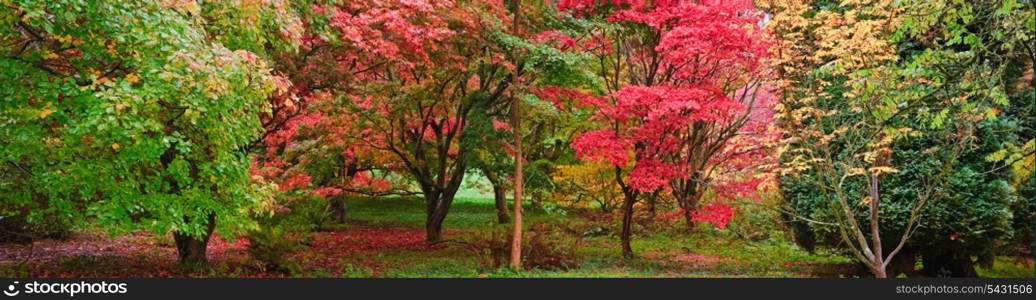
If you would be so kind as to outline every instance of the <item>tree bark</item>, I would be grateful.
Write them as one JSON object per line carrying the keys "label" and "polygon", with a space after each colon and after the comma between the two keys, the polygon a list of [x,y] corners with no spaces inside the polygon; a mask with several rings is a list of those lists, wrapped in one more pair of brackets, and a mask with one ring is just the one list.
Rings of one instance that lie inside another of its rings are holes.
{"label": "tree bark", "polygon": [[[515,154],[514,211],[514,219],[511,250],[511,258],[510,263],[513,270],[517,271],[521,269],[522,216],[523,182],[523,159],[521,126],[520,99],[512,92],[512,107],[511,116],[513,129]],[[520,37],[520,30],[521,0],[515,0],[514,4],[513,35]],[[514,79],[515,87],[519,87],[521,83],[521,74],[515,74]],[[515,65],[519,65],[517,55],[512,57],[515,61]]]}
{"label": "tree bark", "polygon": [[202,237],[195,237],[181,233],[174,232],[174,239],[178,252],[180,264],[184,266],[204,266],[208,265],[206,253],[209,240],[215,228],[216,216],[214,213],[209,215],[206,226],[206,231]]}
{"label": "tree bark", "polygon": [[[340,194],[331,198],[330,203],[334,219],[337,224],[343,224],[346,222],[347,206],[345,194]],[[359,172],[359,167],[355,164],[350,164],[344,168],[344,177],[353,180]]]}
{"label": "tree bark", "polygon": [[347,209],[348,209],[345,197],[340,195],[333,197],[331,201],[332,208],[334,219],[337,224],[344,224],[346,221]]}
{"label": "tree bark", "polygon": [[622,247],[622,254],[625,259],[631,259],[635,257],[631,246],[632,224],[633,211],[636,200],[636,194],[632,192],[625,192],[625,199],[623,209],[622,231],[620,235]]}
{"label": "tree bark", "polygon": [[701,193],[697,192],[693,192],[693,193],[686,195],[681,196],[678,200],[678,203],[683,212],[683,217],[684,217],[687,228],[694,228],[695,223],[696,223],[693,219],[693,213],[697,208],[701,197]]}
{"label": "tree bark", "polygon": [[425,193],[425,196],[429,209],[426,220],[426,241],[430,243],[438,242],[442,240],[442,226],[453,200],[453,194],[444,193],[440,194],[434,193]]}
{"label": "tree bark", "polygon": [[[173,233],[175,243],[177,247],[179,261],[182,266],[204,266],[208,265],[206,254],[208,242],[215,228],[216,222],[216,217],[215,213],[210,213],[206,221],[206,229],[202,237],[197,237],[179,232]],[[164,152],[160,157],[160,162],[164,168],[168,168],[171,163],[178,154],[176,147],[176,143],[172,143]],[[171,176],[164,179],[170,183],[169,193],[175,195],[181,195],[181,188],[179,182]],[[190,218],[184,217],[185,223],[190,222]],[[192,165],[192,176],[195,172]]]}
{"label": "tree bark", "polygon": [[698,191],[699,187],[697,183],[699,176],[693,175],[692,177],[674,188],[674,193],[677,198],[678,204],[682,210],[686,225],[688,229],[694,228],[695,223],[693,219],[693,213],[697,208],[699,202],[703,192]]}
{"label": "tree bark", "polygon": [[495,205],[497,212],[497,218],[499,224],[505,224],[510,222],[510,216],[508,215],[506,201],[506,190],[501,187],[494,187],[494,197]]}
{"label": "tree bark", "polygon": [[880,195],[879,191],[878,178],[874,173],[870,177],[869,187],[871,199],[869,204],[870,214],[870,227],[872,243],[872,251],[874,254],[872,263],[874,266],[875,274],[877,278],[887,278],[886,270],[883,259],[884,253],[881,241],[878,216],[879,210]]}
{"label": "tree bark", "polygon": [[[522,218],[523,180],[523,161],[520,119],[520,106],[518,97],[514,97],[512,101],[512,123],[514,131],[515,151],[514,213],[514,218],[511,253],[511,259],[510,261],[512,269],[518,271],[521,267]],[[518,8],[516,3],[516,10]],[[518,14],[516,13],[516,19]]]}
{"label": "tree bark", "polygon": [[507,212],[506,197],[506,189],[505,187],[496,174],[488,171],[483,171],[493,188],[495,205],[497,212],[498,224],[505,224],[510,222],[510,217]]}

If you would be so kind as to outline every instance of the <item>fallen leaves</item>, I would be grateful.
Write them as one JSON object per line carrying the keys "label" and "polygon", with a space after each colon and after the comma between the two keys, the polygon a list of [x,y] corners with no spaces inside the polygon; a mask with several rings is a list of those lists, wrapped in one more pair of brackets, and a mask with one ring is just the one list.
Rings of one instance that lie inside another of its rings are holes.
{"label": "fallen leaves", "polygon": [[[95,232],[78,234],[67,240],[43,240],[28,244],[0,244],[0,276],[8,277],[21,276],[51,278],[119,277],[282,277],[289,274],[258,271],[249,263],[247,254],[248,240],[244,238],[229,241],[217,235],[212,238],[208,247],[207,257],[213,268],[209,270],[187,270],[178,267],[176,250],[169,236],[162,240],[144,232],[135,233],[109,238],[104,234]],[[292,255],[304,271],[322,271],[336,276],[345,273],[347,264],[360,263],[377,269],[379,262],[346,258],[391,251],[431,251],[444,248],[444,245],[429,245],[425,242],[423,228],[352,226],[340,230],[316,233],[308,249]]]}

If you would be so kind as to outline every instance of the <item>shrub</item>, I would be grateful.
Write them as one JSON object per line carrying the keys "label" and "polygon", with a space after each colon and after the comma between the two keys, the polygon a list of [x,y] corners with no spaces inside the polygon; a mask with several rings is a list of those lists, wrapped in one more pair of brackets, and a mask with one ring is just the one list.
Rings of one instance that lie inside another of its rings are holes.
{"label": "shrub", "polygon": [[27,243],[42,239],[65,239],[70,237],[72,233],[72,225],[70,220],[57,216],[49,216],[41,218],[39,220],[30,222],[27,214],[20,212],[14,212],[9,214],[0,214],[0,243]]}
{"label": "shrub", "polygon": [[549,197],[556,203],[564,207],[585,209],[596,208],[602,212],[607,213],[621,206],[622,196],[620,188],[614,181],[612,170],[608,165],[601,163],[585,162],[581,164],[558,166],[553,179],[558,184]]}
{"label": "shrub", "polygon": [[298,264],[289,257],[293,254],[305,249],[313,231],[328,228],[332,222],[332,216],[327,201],[320,197],[314,196],[306,196],[295,198],[281,194],[281,203],[286,202],[288,206],[280,206],[273,215],[259,217],[259,228],[248,233],[249,245],[247,250],[255,267],[262,271],[274,271],[290,273],[298,271]]}
{"label": "shrub", "polygon": [[[921,212],[917,230],[911,237],[899,258],[904,260],[898,272],[912,274],[915,257],[910,253],[916,253],[923,261],[923,275],[976,276],[973,264],[992,260],[998,248],[993,246],[1002,243],[1012,235],[1012,213],[1008,205],[1017,201],[1005,178],[1004,172],[989,172],[997,167],[984,158],[1002,144],[1001,136],[994,132],[1009,132],[1007,117],[981,123],[978,146],[963,152],[945,180],[945,184],[935,190],[925,209]],[[911,206],[923,190],[922,182],[941,168],[941,163],[924,152],[938,142],[931,140],[918,140],[894,146],[892,162],[899,172],[882,177],[880,184],[884,187],[881,211],[882,224],[881,233],[883,237],[899,237],[904,229]],[[833,221],[828,204],[822,192],[812,185],[807,172],[797,177],[784,176],[781,181],[782,203],[799,215],[816,220],[829,222]],[[807,222],[784,215],[792,228],[796,242],[804,248],[811,251],[817,246],[836,247],[842,243],[840,234],[835,227]],[[866,206],[857,206],[858,221],[865,225],[867,221]],[[847,193],[863,194],[864,185],[850,185]]]}
{"label": "shrub", "polygon": [[[572,239],[556,226],[542,223],[536,223],[524,233],[522,249],[522,269],[566,270],[577,267],[580,261],[575,252],[579,242]],[[481,266],[489,268],[499,268],[509,265],[511,252],[511,234],[510,227],[498,226],[475,235],[469,244],[473,251],[478,254]]]}
{"label": "shrub", "polygon": [[248,235],[249,243],[247,251],[254,266],[261,271],[277,271],[290,274],[295,273],[300,269],[298,263],[290,259],[290,255],[305,248],[304,244],[297,237],[293,238],[285,231],[285,227],[281,226],[264,226],[259,229],[251,232]]}

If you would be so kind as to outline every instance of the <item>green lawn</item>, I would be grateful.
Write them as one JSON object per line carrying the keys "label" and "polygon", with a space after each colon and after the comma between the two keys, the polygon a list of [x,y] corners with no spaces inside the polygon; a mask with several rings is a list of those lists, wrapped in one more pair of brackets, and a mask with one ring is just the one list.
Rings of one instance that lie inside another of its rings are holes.
{"label": "green lawn", "polygon": [[[559,216],[536,211],[528,212],[525,218],[527,227],[540,222],[570,229],[558,237],[567,243],[576,245],[571,252],[580,263],[569,270],[546,270],[536,269],[515,273],[509,270],[488,268],[464,243],[495,227],[495,211],[491,197],[457,197],[444,224],[448,239],[460,241],[434,251],[385,251],[375,255],[361,254],[344,257],[341,263],[349,265],[351,270],[347,276],[432,277],[520,276],[525,277],[797,277],[836,276],[853,268],[849,259],[843,256],[829,253],[811,254],[780,238],[752,242],[739,239],[727,231],[705,228],[689,234],[680,230],[655,230],[651,234],[634,236],[633,246],[639,257],[631,261],[621,259],[617,236],[611,233],[592,235],[578,233],[602,227],[610,233],[615,224],[590,221],[570,213],[564,220]],[[349,218],[358,226],[399,226],[421,228],[425,217],[421,199],[394,197],[374,199],[364,198],[349,200]],[[367,267],[372,261],[379,266],[376,270]]]}
{"label": "green lawn", "polygon": [[[306,239],[308,247],[289,255],[295,267],[288,273],[260,268],[249,258],[246,240],[215,238],[208,249],[212,268],[201,270],[181,270],[176,267],[175,249],[167,237],[156,237],[143,232],[111,237],[99,232],[85,231],[68,240],[44,240],[33,245],[8,245],[1,249],[5,255],[19,258],[0,263],[0,275],[10,277],[256,277],[282,276],[305,277],[869,277],[869,273],[859,268],[850,257],[828,252],[808,253],[792,243],[785,233],[771,226],[768,233],[750,239],[730,228],[761,227],[749,218],[736,218],[728,229],[716,229],[707,224],[691,230],[663,221],[637,223],[632,245],[638,257],[631,260],[621,259],[616,216],[590,212],[546,213],[540,210],[526,209],[525,224],[526,249],[540,250],[534,260],[562,262],[515,272],[492,261],[505,262],[507,250],[495,245],[506,245],[510,224],[498,225],[492,199],[476,193],[469,193],[454,202],[444,225],[445,242],[429,245],[424,240],[424,204],[418,197],[353,198],[348,200],[348,224],[316,232]],[[1030,277],[1033,273],[1032,261],[998,258],[990,269],[979,268],[980,275],[987,277]]]}

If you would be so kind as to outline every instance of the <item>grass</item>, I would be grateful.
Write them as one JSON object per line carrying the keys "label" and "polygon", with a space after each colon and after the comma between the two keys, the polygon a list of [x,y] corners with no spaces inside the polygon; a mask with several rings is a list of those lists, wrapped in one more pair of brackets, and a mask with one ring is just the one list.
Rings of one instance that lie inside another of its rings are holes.
{"label": "grass", "polygon": [[[566,238],[579,241],[579,245],[573,252],[582,262],[570,270],[529,270],[517,273],[504,269],[491,269],[480,265],[477,255],[457,244],[437,251],[391,251],[378,253],[374,256],[364,255],[343,257],[342,263],[354,266],[356,271],[353,276],[412,277],[710,277],[798,277],[835,276],[853,263],[848,257],[830,253],[810,254],[780,237],[753,242],[740,239],[728,232],[704,227],[692,233],[667,230],[634,237],[633,247],[640,257],[628,261],[621,258],[617,236],[611,233],[588,237],[578,233],[569,233]],[[394,197],[374,199],[364,198],[352,199],[348,202],[350,219],[365,226],[400,226],[420,228],[424,223],[423,202],[418,198]],[[456,198],[444,225],[448,234],[461,241],[471,238],[472,234],[495,227],[496,217],[492,199],[488,197],[474,197],[470,196]],[[561,216],[526,209],[526,223],[562,223]],[[565,226],[582,230],[603,225],[570,215],[564,218]],[[375,261],[379,266],[378,270],[360,267],[363,261]],[[602,224],[607,228],[616,224]]]}
{"label": "grass", "polygon": [[[706,224],[691,230],[677,226],[664,226],[660,223],[636,225],[632,246],[638,257],[631,260],[621,259],[616,217],[584,212],[569,212],[565,215],[526,208],[526,235],[550,232],[548,247],[568,249],[560,253],[576,262],[567,269],[534,269],[518,272],[488,265],[484,243],[490,231],[508,232],[510,226],[495,224],[496,214],[492,198],[470,189],[454,202],[444,225],[445,237],[453,242],[428,245],[423,242],[424,202],[417,197],[356,198],[347,200],[349,224],[343,227],[315,233],[309,248],[293,256],[300,266],[289,276],[306,277],[843,277],[870,276],[860,270],[851,258],[836,253],[824,252],[810,253],[793,244],[785,233],[775,227],[746,223],[719,230]],[[244,249],[246,243],[219,240],[210,246],[213,268],[203,271],[175,269],[175,248],[145,234],[132,234],[111,240],[83,233],[73,241],[52,241],[41,244],[52,249],[79,249],[77,253],[57,255],[35,264],[0,264],[0,275],[27,277],[257,277],[290,275],[255,270]],[[982,277],[1033,277],[1032,260],[998,258],[990,269],[978,268]],[[766,233],[749,239],[734,233],[734,227],[762,229]],[[756,219],[742,218],[732,222],[761,222]],[[98,254],[114,250],[117,254]],[[60,251],[42,249],[51,254]]]}
{"label": "grass", "polygon": [[1028,257],[1013,258],[1000,256],[995,259],[991,268],[985,268],[980,266],[976,267],[976,270],[981,277],[1002,278],[1015,278],[1034,277],[1034,262],[1032,258]]}
{"label": "grass", "polygon": [[[793,244],[782,232],[771,233],[767,239],[752,241],[740,238],[728,230],[721,230],[705,225],[690,232],[683,230],[639,230],[632,245],[638,256],[634,261],[621,259],[614,221],[607,224],[590,221],[575,214],[564,217],[526,209],[527,225],[539,222],[552,224],[557,223],[586,232],[591,228],[604,227],[606,232],[598,235],[568,234],[567,238],[580,241],[574,253],[581,261],[579,265],[567,270],[549,270],[533,269],[516,273],[506,268],[496,269],[480,265],[477,256],[463,247],[454,245],[435,251],[391,251],[378,253],[374,256],[344,257],[343,263],[355,265],[358,271],[351,276],[410,277],[870,277],[858,268],[852,258],[840,254],[821,251],[810,253]],[[354,199],[350,201],[350,218],[363,224],[403,226],[421,228],[425,217],[421,199],[398,198]],[[490,197],[473,192],[457,198],[445,222],[444,228],[460,240],[468,239],[475,233],[493,228],[495,224],[495,208]],[[982,277],[1033,277],[1033,266],[1010,258],[1002,257],[997,259],[992,268],[978,270]],[[378,261],[379,270],[365,269],[356,261]]]}
{"label": "grass", "polygon": [[[423,200],[415,197],[384,197],[382,198],[355,198],[347,201],[349,219],[367,224],[376,225],[422,227],[426,218]],[[443,226],[452,229],[473,229],[485,227],[493,223],[496,217],[496,213],[491,199],[459,197],[454,200]]]}

